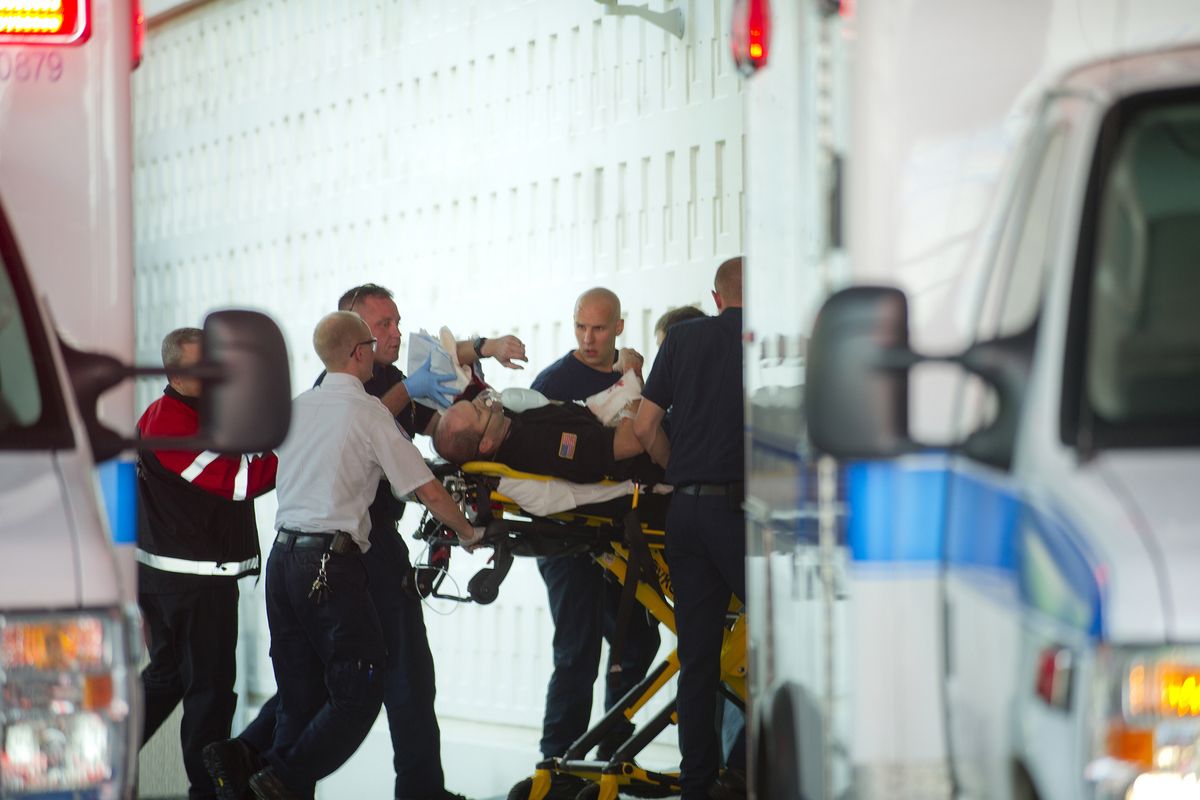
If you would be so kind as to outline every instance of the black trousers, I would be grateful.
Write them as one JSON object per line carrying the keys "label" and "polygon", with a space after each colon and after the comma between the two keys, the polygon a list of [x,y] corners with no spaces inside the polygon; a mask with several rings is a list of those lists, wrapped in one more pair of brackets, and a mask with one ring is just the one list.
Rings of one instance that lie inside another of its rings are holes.
{"label": "black trousers", "polygon": [[330,774],[347,761],[368,734],[382,704],[385,645],[379,621],[367,589],[367,571],[359,554],[330,555],[325,565],[330,591],[324,603],[308,597],[324,551],[320,548],[275,544],[268,559],[266,585],[268,622],[271,635],[271,657],[278,689],[278,703],[272,746],[263,756],[293,793],[311,797],[317,781]]}
{"label": "black trousers", "polygon": [[[605,570],[588,555],[572,555],[538,559],[538,567],[546,584],[551,614],[555,627],[553,641],[553,671],[547,691],[542,737],[540,747],[544,757],[561,756],[573,742],[587,730],[592,708],[593,688],[598,673],[602,639],[607,639],[612,647],[621,588],[618,584],[605,578]],[[656,621],[650,619],[640,605],[635,605],[627,626],[620,672],[606,675],[605,710],[614,706],[624,694],[644,677],[659,648],[660,636]],[[627,737],[632,730],[632,724],[626,724],[619,733]]]}
{"label": "black trousers", "polygon": [[445,793],[441,753],[440,729],[435,713],[436,684],[433,658],[423,617],[423,606],[420,598],[401,590],[401,576],[411,571],[407,546],[399,534],[383,532],[379,535],[372,534],[372,547],[364,557],[370,579],[370,590],[380,616],[388,652],[384,692],[384,703],[393,749],[393,763],[395,772],[394,797],[417,800],[441,797]]}
{"label": "black trousers", "polygon": [[236,579],[215,577],[207,580],[202,588],[167,594],[139,594],[139,604],[148,629],[150,662],[141,675],[145,699],[144,746],[179,703],[184,703],[180,733],[184,764],[189,782],[188,798],[214,798],[215,791],[201,757],[203,747],[212,742],[228,738],[235,709],[236,648],[238,633],[238,589]]}
{"label": "black trousers", "polygon": [[[675,611],[680,667],[677,694],[678,730],[681,759],[682,800],[704,800],[719,770],[721,755],[716,723],[720,674],[720,654],[725,616],[732,594],[745,601],[745,527],[743,511],[735,500],[722,496],[692,496],[676,492],[672,497],[666,523],[667,556],[675,598]],[[728,759],[733,766],[745,766],[744,742]]]}
{"label": "black trousers", "polygon": [[[384,683],[384,701],[393,748],[393,762],[395,773],[394,797],[420,800],[440,797],[445,790],[440,750],[440,731],[434,709],[436,694],[434,662],[423,617],[421,600],[401,590],[401,578],[411,567],[407,546],[393,528],[372,530],[371,547],[361,558],[368,575],[368,588],[382,628],[387,655]],[[266,702],[258,715],[238,737],[260,753],[269,750],[274,735],[278,698],[278,694]]]}

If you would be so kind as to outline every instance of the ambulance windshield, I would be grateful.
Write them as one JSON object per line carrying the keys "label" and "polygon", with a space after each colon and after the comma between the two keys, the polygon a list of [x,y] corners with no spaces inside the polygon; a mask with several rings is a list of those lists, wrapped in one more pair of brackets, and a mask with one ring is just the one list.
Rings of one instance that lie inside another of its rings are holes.
{"label": "ambulance windshield", "polygon": [[[1194,98],[1149,104],[1124,119],[1120,139],[1104,176],[1098,207],[1094,269],[1090,290],[1086,367],[1086,398],[1099,426],[1128,433],[1149,426],[1181,432],[1200,428],[1200,150],[1200,99]],[[1124,443],[1138,445],[1140,437],[1119,436]]]}

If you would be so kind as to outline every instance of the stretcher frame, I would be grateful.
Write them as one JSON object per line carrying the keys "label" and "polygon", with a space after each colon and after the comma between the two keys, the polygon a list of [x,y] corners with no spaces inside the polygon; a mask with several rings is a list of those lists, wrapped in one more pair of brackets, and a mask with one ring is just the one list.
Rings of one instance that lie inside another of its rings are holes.
{"label": "stretcher frame", "polygon": [[[588,552],[623,588],[632,571],[640,573],[634,596],[639,604],[672,633],[676,633],[671,576],[665,557],[665,531],[650,527],[640,521],[639,501],[643,494],[636,488],[630,497],[541,517],[528,514],[518,504],[498,491],[499,478],[546,481],[553,478],[513,470],[500,463],[473,462],[438,471],[449,493],[476,524],[488,526],[483,545],[494,547],[493,567],[477,572],[468,585],[468,594],[474,602],[491,603],[515,556],[552,556]],[[539,761],[532,776],[515,784],[507,800],[616,800],[619,793],[650,798],[680,794],[679,771],[658,772],[639,767],[634,758],[669,725],[678,723],[674,699],[640,727],[605,761],[585,758],[624,719],[629,720],[659,693],[680,669],[677,651],[672,650],[665,659],[648,671],[646,676],[568,748],[563,756]],[[720,657],[722,693],[744,709],[746,697],[746,615],[737,599],[732,597]],[[615,521],[609,512],[623,509],[622,518]]]}

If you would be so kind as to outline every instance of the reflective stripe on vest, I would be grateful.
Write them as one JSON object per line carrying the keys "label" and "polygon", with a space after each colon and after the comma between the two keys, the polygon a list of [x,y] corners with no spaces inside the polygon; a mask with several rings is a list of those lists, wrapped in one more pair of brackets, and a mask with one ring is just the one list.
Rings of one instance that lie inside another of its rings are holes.
{"label": "reflective stripe on vest", "polygon": [[[239,468],[234,478],[231,496],[231,500],[240,501],[247,498],[250,462],[252,457],[261,457],[261,454],[245,454],[240,456]],[[180,473],[180,477],[193,484],[204,470],[220,457],[220,454],[212,451],[204,451],[199,453],[192,463]]]}
{"label": "reflective stripe on vest", "polygon": [[211,561],[195,561],[158,555],[150,553],[139,548],[135,551],[137,561],[151,567],[167,572],[206,576],[238,576],[259,566],[259,556],[239,562],[218,563]]}
{"label": "reflective stripe on vest", "polygon": [[218,458],[220,454],[212,451],[202,451],[195,459],[192,463],[180,473],[181,477],[188,482],[194,482],[197,477],[214,461]]}

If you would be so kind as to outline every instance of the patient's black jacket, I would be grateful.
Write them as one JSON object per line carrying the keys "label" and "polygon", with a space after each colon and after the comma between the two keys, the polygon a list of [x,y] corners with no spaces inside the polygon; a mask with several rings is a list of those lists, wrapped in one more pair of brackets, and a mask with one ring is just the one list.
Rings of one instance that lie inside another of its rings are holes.
{"label": "patient's black jacket", "polygon": [[569,402],[559,405],[555,404],[519,413],[505,412],[512,422],[509,434],[496,452],[494,459],[516,470],[552,476],[578,483],[589,483],[607,479],[620,480],[635,479],[645,483],[660,482],[664,473],[645,454],[618,461],[613,458],[614,429],[605,427],[584,407]]}

